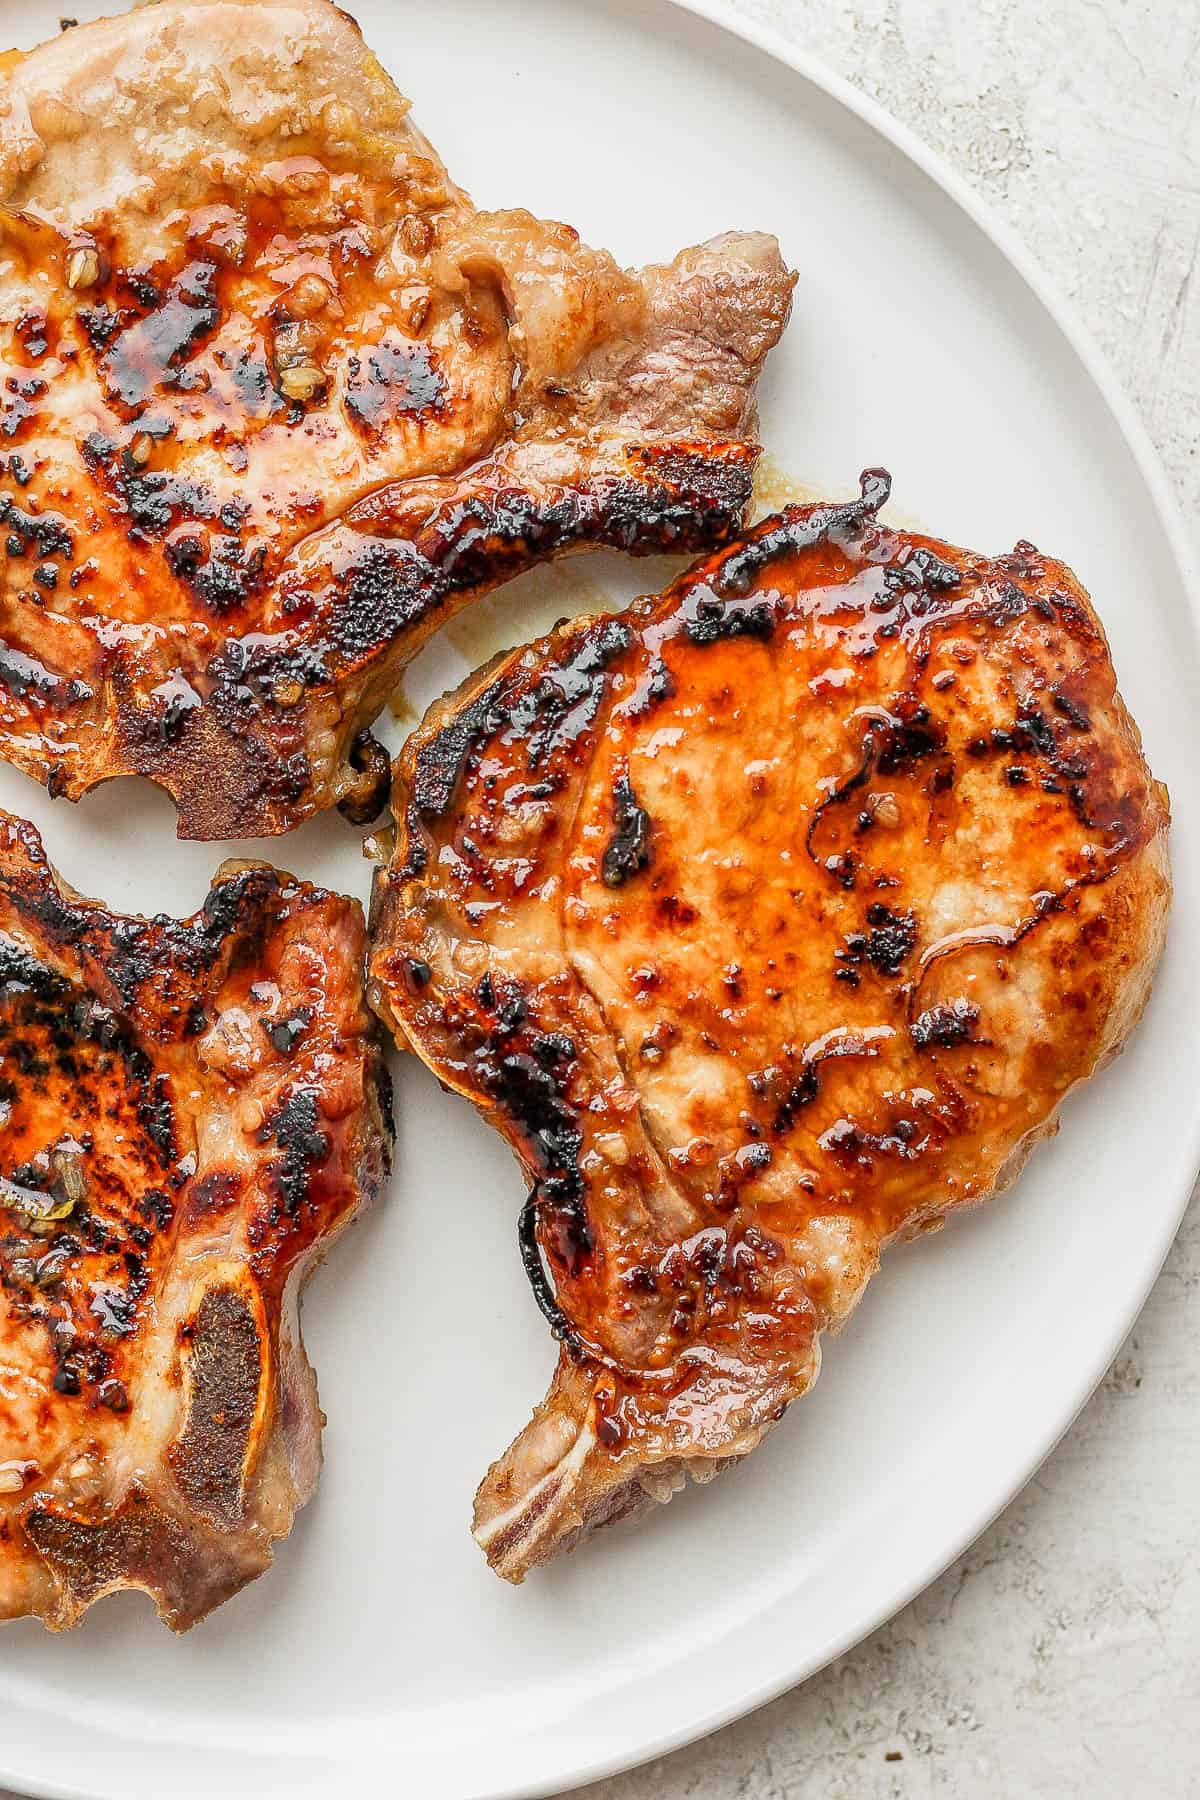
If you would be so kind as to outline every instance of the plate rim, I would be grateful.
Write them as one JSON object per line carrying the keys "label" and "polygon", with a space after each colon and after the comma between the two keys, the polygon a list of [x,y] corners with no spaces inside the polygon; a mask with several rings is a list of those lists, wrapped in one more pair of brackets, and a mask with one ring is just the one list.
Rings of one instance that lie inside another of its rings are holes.
{"label": "plate rim", "polygon": [[[1113,418],[1141,476],[1179,577],[1195,625],[1200,626],[1200,559],[1179,500],[1145,422],[1078,310],[995,206],[908,125],[818,57],[791,43],[778,29],[737,13],[731,0],[663,0],[671,10],[698,18],[744,43],[826,94],[895,148],[934,183],[977,226],[1029,288],[1077,358]],[[1023,1466],[1004,1495],[916,1575],[898,1583],[891,1595],[815,1655],[801,1656],[776,1676],[672,1730],[662,1731],[636,1751],[594,1761],[569,1778],[574,1788],[626,1772],[701,1740],[751,1714],[815,1676],[891,1620],[955,1563],[1014,1501],[1075,1424],[1145,1306],[1178,1235],[1200,1172],[1200,1107],[1189,1120],[1191,1144],[1184,1165],[1192,1170],[1162,1249],[1145,1284],[1115,1333],[1105,1335],[1103,1357],[1091,1367],[1069,1415]],[[543,1782],[533,1788],[504,1787],[480,1795],[478,1800],[534,1800],[554,1795],[558,1784]]]}
{"label": "plate rim", "polygon": [[[1164,464],[1141,415],[1077,310],[994,204],[904,122],[814,54],[790,42],[777,28],[740,14],[730,0],[658,0],[668,11],[689,15],[749,46],[846,110],[926,176],[988,240],[1029,289],[1065,341],[1110,414],[1132,458],[1177,571],[1200,647],[1200,554]],[[539,1800],[634,1769],[713,1734],[806,1682],[893,1618],[943,1574],[1013,1502],[1073,1426],[1147,1302],[1187,1211],[1200,1167],[1200,1105],[1181,1126],[1190,1143],[1182,1165],[1190,1170],[1168,1233],[1143,1285],[1114,1330],[1104,1333],[1069,1412],[1012,1475],[1003,1492],[918,1569],[875,1598],[836,1638],[799,1657],[780,1656],[780,1669],[770,1677],[738,1689],[734,1697],[694,1708],[685,1721],[640,1738],[636,1746],[568,1765],[534,1780],[457,1790],[469,1800]],[[110,1800],[111,1788],[51,1780],[14,1764],[0,1745],[0,1782],[45,1800]],[[387,1751],[379,1745],[376,1762],[383,1765]]]}

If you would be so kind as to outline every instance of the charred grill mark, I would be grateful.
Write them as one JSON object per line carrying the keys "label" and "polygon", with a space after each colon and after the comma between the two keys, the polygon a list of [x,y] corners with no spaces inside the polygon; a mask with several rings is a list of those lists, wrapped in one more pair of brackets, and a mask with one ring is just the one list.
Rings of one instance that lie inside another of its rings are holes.
{"label": "charred grill mark", "polygon": [[549,669],[533,688],[522,693],[509,708],[509,740],[528,740],[528,765],[534,770],[565,744],[577,742],[595,722],[606,688],[606,670],[634,641],[630,626],[618,619],[606,619],[586,634],[568,659]]}
{"label": "charred grill mark", "polygon": [[[97,430],[85,437],[80,450],[86,464],[131,522],[126,533],[132,543],[143,543],[166,538],[162,551],[168,568],[202,606],[221,615],[244,603],[263,586],[267,551],[264,543],[246,545],[241,538],[245,510],[229,502],[219,507],[211,486],[170,471],[141,469],[134,461],[129,446]],[[152,420],[139,422],[139,427],[149,438],[165,434]]]}
{"label": "charred grill mark", "polygon": [[440,411],[445,397],[445,381],[427,345],[384,339],[363,356],[349,356],[346,407],[353,422],[368,436],[378,436],[390,424],[402,417]]}
{"label": "charred grill mark", "polygon": [[[334,607],[329,628],[331,649],[350,659],[366,657],[440,608],[451,595],[495,585],[530,562],[582,541],[604,544],[636,553],[701,547],[736,526],[751,492],[752,460],[744,446],[725,446],[721,455],[713,451],[654,455],[647,447],[629,454],[635,471],[626,476],[605,476],[542,496],[514,486],[458,499],[446,504],[413,539],[369,539],[338,580],[345,583],[346,604]],[[242,659],[241,671],[265,672],[263,652]],[[287,651],[266,651],[272,670]]]}
{"label": "charred grill mark", "polygon": [[604,853],[602,861],[602,878],[605,885],[612,888],[619,887],[650,864],[652,823],[648,813],[638,804],[628,774],[617,777],[613,787],[614,834]]}
{"label": "charred grill mark", "polygon": [[568,1353],[582,1360],[590,1354],[586,1341],[560,1307],[542,1261],[540,1242],[546,1242],[556,1260],[574,1276],[595,1247],[586,1207],[586,1186],[579,1162],[584,1140],[581,1122],[569,1096],[577,1052],[575,1042],[561,1032],[539,1032],[530,1022],[526,997],[516,982],[498,982],[489,972],[475,991],[478,1006],[491,1019],[470,1050],[474,1079],[480,1091],[500,1105],[518,1127],[537,1176],[520,1218],[518,1230],[523,1263],[537,1303]]}
{"label": "charred grill mark", "polygon": [[294,1218],[309,1198],[312,1172],[329,1157],[331,1139],[320,1127],[318,1090],[307,1087],[296,1087],[258,1131],[258,1140],[260,1144],[274,1143],[283,1156],[271,1166],[271,1180],[276,1198],[288,1218]]}
{"label": "charred grill mark", "polygon": [[159,387],[186,384],[184,367],[191,352],[217,329],[222,314],[214,292],[217,264],[198,260],[185,265],[162,300],[153,285],[141,289],[140,303],[148,308],[146,315],[116,332],[110,331],[111,343],[101,359],[100,369],[109,399],[132,412],[145,405]]}
{"label": "charred grill mark", "polygon": [[72,706],[91,699],[95,690],[83,680],[63,676],[45,666],[34,657],[0,642],[0,685],[16,699],[25,700],[32,695],[38,702],[54,706]]}
{"label": "charred grill mark", "polygon": [[505,683],[499,680],[486,690],[431,738],[421,744],[416,756],[411,799],[421,819],[433,820],[444,814],[450,805],[467,760],[475,746],[501,728],[508,716],[503,704]]}
{"label": "charred grill mark", "polygon": [[1053,690],[1052,701],[1055,709],[1062,714],[1076,731],[1087,734],[1091,729],[1091,719],[1085,707],[1065,692],[1061,686]]}
{"label": "charred grill mark", "polygon": [[40,1000],[48,1002],[60,1001],[71,992],[70,983],[62,975],[43,964],[23,946],[5,935],[0,935],[0,989],[7,995],[15,990],[28,992]]}
{"label": "charred grill mark", "polygon": [[468,761],[479,745],[503,732],[508,742],[528,741],[528,765],[534,769],[565,741],[576,739],[593,724],[603,697],[606,669],[632,643],[632,631],[620,620],[607,620],[575,642],[572,655],[546,672],[532,688],[522,689],[521,680],[498,680],[419,747],[415,759],[411,791],[413,804],[422,820],[434,820],[447,812]]}
{"label": "charred grill mark", "polygon": [[517,567],[533,555],[548,555],[577,541],[593,542],[633,552],[701,547],[737,524],[751,491],[752,462],[701,451],[655,457],[649,448],[629,452],[636,469],[628,475],[604,475],[544,496],[514,487],[456,502],[420,534],[416,542],[425,559],[459,591],[495,581],[506,564]]}
{"label": "charred grill mark", "polygon": [[[166,1075],[157,1076],[119,1018],[7,938],[0,948],[5,1007],[0,1032],[3,1065],[21,1070],[19,1083],[0,1083],[11,1126],[25,1146],[38,1143],[37,1122],[43,1113],[61,1129],[54,1143],[44,1144],[0,1179],[0,1279],[12,1315],[41,1326],[47,1334],[55,1392],[120,1410],[123,1387],[111,1368],[114,1346],[135,1333],[150,1277],[146,1256],[170,1215],[136,1205],[130,1181],[152,1187],[172,1154],[173,1118]],[[117,1173],[87,1127],[102,1119],[111,1121],[128,1175]]]}
{"label": "charred grill mark", "polygon": [[[157,990],[169,974],[188,983],[205,976],[234,945],[249,957],[275,917],[275,908],[289,899],[291,890],[277,870],[257,865],[240,869],[211,888],[198,915],[185,921],[161,915],[149,920],[115,916],[98,907],[68,899],[48,876],[45,854],[30,827],[24,844],[32,866],[28,877],[9,880],[8,895],[14,907],[56,947],[77,946],[101,960],[107,976],[125,1008],[132,1008],[147,988]],[[88,1016],[109,1023],[95,1025],[117,1043],[127,1029],[120,1018],[89,1002]],[[190,1012],[181,1005],[172,1027],[182,1036],[189,1031]],[[316,904],[328,898],[324,889],[310,888],[305,893]]]}
{"label": "charred grill mark", "polygon": [[726,556],[718,566],[713,579],[714,591],[722,597],[731,599],[746,596],[764,571],[777,559],[812,547],[834,534],[854,534],[883,508],[891,494],[891,476],[885,469],[867,469],[860,478],[860,499],[837,506],[819,507],[804,516],[786,514]]}
{"label": "charred grill mark", "polygon": [[406,540],[371,540],[357,556],[345,579],[345,606],[336,608],[329,623],[331,647],[347,659],[366,657],[383,644],[442,604],[451,588],[415,546]]}

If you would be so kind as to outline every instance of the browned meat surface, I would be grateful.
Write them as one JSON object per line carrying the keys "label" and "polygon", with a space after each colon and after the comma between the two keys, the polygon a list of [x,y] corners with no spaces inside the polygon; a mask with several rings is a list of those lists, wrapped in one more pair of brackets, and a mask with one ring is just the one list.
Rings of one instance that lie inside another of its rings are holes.
{"label": "browned meat surface", "polygon": [[772,238],[733,233],[636,274],[580,243],[574,230],[517,212],[479,213],[454,183],[349,18],[324,0],[161,0],[161,4],[71,31],[7,67],[0,109],[0,754],[71,799],[114,774],[142,773],[172,792],[183,836],[210,838],[281,832],[334,801],[363,818],[386,784],[386,758],[364,733],[422,640],[456,609],[534,560],[589,543],[640,551],[711,546],[740,522],[752,479],[755,378],[787,319],[792,283]]}
{"label": "browned meat surface", "polygon": [[363,920],[359,906],[262,865],[226,865],[193,919],[122,919],[60,884],[32,827],[0,813],[0,1619],[33,1613],[55,1629],[71,1626],[94,1600],[122,1586],[146,1589],[171,1627],[185,1629],[264,1570],[318,1477],[322,1415],[298,1328],[299,1288],[313,1264],[386,1174],[391,1126],[377,1029],[362,997]]}
{"label": "browned meat surface", "polygon": [[931,1226],[1009,1183],[1072,1087],[1118,1049],[1146,999],[1169,908],[1166,793],[1149,775],[1090,600],[1069,570],[1025,544],[993,560],[880,524],[887,477],[867,475],[861,502],[792,508],[619,618],[585,618],[494,664],[433,710],[395,765],[396,853],[377,881],[371,999],[442,1081],[474,1101],[517,1152],[532,1187],[519,1227],[525,1266],[560,1348],[549,1395],[479,1488],[474,1529],[494,1568],[515,1580],[590,1529],[748,1453],[817,1375],[820,1334],[849,1315],[890,1239]]}

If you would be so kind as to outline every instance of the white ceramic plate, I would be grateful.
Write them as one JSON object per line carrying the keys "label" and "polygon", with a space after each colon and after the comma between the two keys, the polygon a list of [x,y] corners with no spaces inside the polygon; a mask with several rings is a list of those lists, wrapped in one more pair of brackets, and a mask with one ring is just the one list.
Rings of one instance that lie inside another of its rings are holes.
{"label": "white ceramic plate", "polygon": [[[453,169],[483,204],[523,203],[640,262],[733,224],[774,228],[801,275],[793,321],[764,391],[763,432],[777,463],[808,485],[848,493],[863,465],[885,462],[895,474],[895,514],[990,552],[1026,536],[1074,564],[1108,624],[1121,683],[1176,805],[1173,941],[1148,1016],[1126,1055],[1068,1108],[1063,1131],[996,1207],[890,1259],[811,1396],[747,1465],[511,1590],[489,1574],[467,1531],[473,1486],[545,1389],[552,1351],[518,1264],[518,1172],[478,1120],[414,1066],[398,1072],[398,1170],[390,1194],[319,1275],[306,1306],[306,1332],[329,1421],[322,1487],[269,1574],[182,1642],[169,1639],[139,1595],[105,1603],[65,1640],[22,1623],[0,1637],[0,1778],[30,1792],[123,1798],[399,1793],[435,1800],[543,1794],[631,1763],[719,1725],[815,1670],[881,1622],[939,1572],[1014,1494],[1077,1412],[1139,1310],[1181,1217],[1197,1162],[1196,1052],[1200,1006],[1195,623],[1182,533],[1145,437],[1077,328],[959,182],[860,95],[777,45],[660,0],[443,0],[435,7],[360,0],[361,23]],[[128,909],[194,908],[223,849],[174,845],[170,805],[152,789],[121,781],[73,809],[0,769],[0,804],[34,817],[69,880]],[[408,687],[419,706],[482,654],[591,599],[596,579],[626,596],[655,578],[607,559],[522,582],[423,658]],[[366,895],[355,836],[335,817],[261,849],[297,870]],[[36,42],[70,0],[0,0],[0,41]]]}

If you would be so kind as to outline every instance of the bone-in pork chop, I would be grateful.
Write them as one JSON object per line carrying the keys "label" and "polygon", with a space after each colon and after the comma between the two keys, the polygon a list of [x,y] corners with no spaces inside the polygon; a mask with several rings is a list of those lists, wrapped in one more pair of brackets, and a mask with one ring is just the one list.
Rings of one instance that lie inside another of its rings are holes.
{"label": "bone-in pork chop", "polygon": [[386,790],[387,759],[365,732],[418,646],[450,613],[535,560],[587,543],[638,551],[709,548],[739,523],[750,491],[755,378],[787,319],[792,282],[770,237],[730,234],[633,275],[561,226],[518,212],[479,213],[451,179],[351,20],[324,0],[166,0],[124,16],[71,30],[0,72],[0,754],[71,799],[114,774],[142,773],[172,792],[184,837],[276,834],[334,801],[361,818]]}
{"label": "bone-in pork chop", "polygon": [[122,918],[76,896],[55,877],[33,827],[0,813],[0,1619],[33,1613],[55,1629],[72,1625],[94,1600],[122,1586],[147,1590],[168,1625],[183,1630],[262,1571],[318,1478],[322,1416],[299,1332],[298,1293],[308,1271],[386,1173],[391,1127],[377,1028],[362,999],[363,922],[359,906],[259,864],[226,865],[198,914],[187,920]]}
{"label": "bone-in pork chop", "polygon": [[548,1397],[478,1491],[475,1534],[498,1572],[515,1580],[590,1529],[746,1454],[817,1375],[819,1334],[847,1318],[891,1239],[932,1225],[1011,1182],[1034,1141],[1053,1129],[1062,1098],[1118,1049],[1146,1000],[1169,905],[1166,793],[1149,775],[1091,602],[1070,571],[1025,543],[993,560],[879,523],[888,479],[869,473],[859,502],[791,508],[621,617],[583,619],[490,667],[433,710],[395,765],[395,857],[377,879],[371,999],[443,1082],[471,1099],[514,1147],[532,1187],[519,1224],[524,1266],[561,1349]]}

